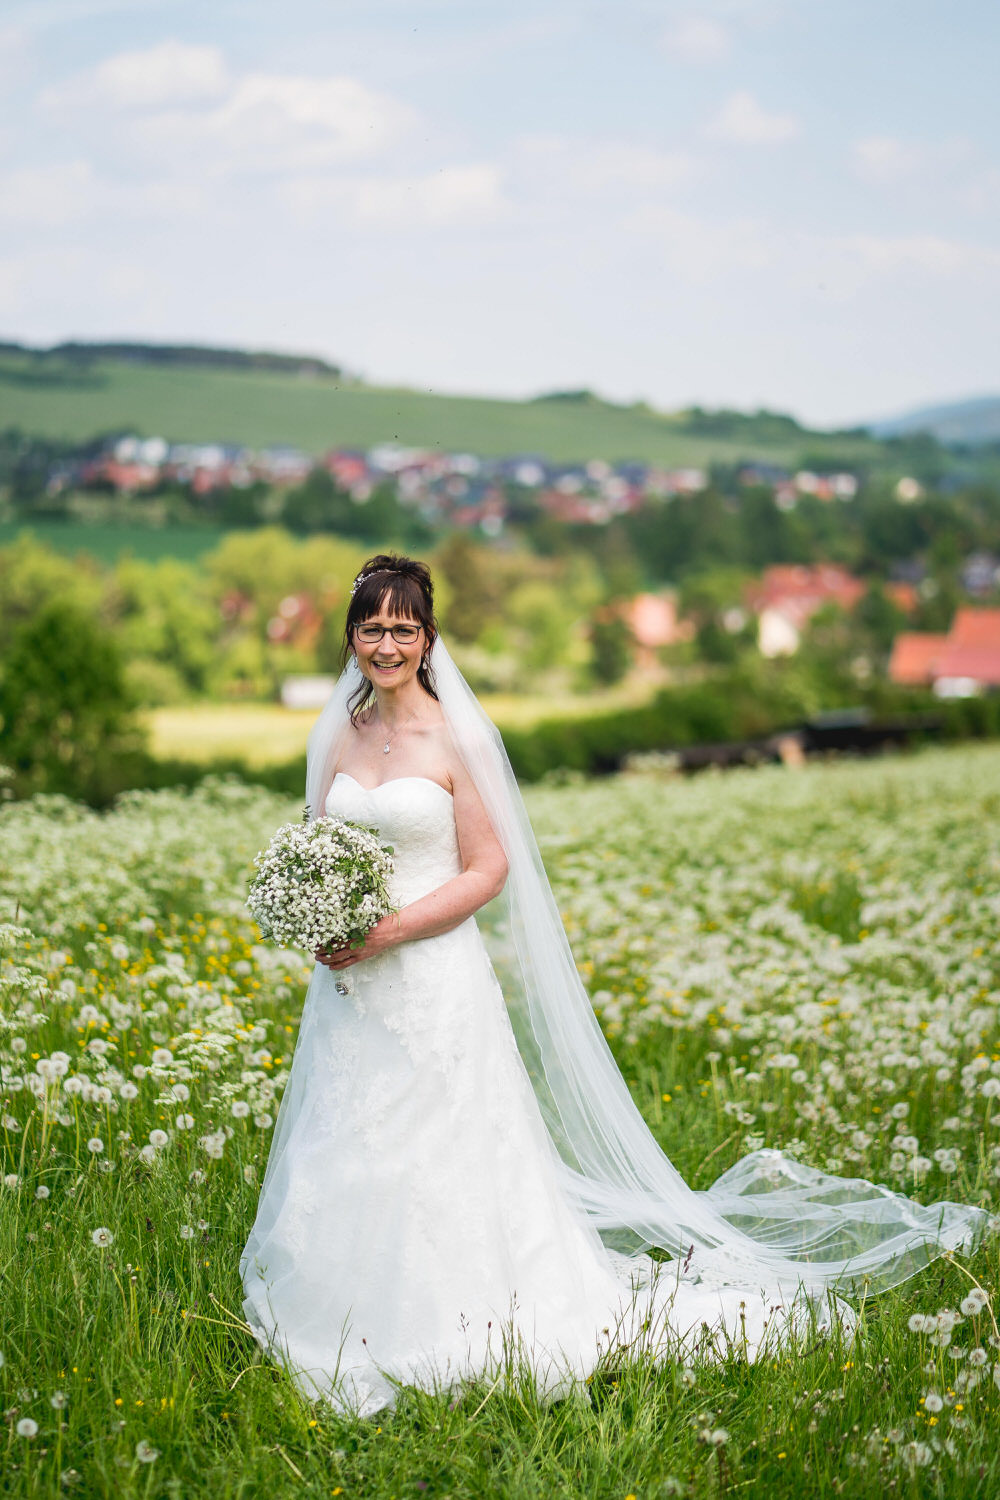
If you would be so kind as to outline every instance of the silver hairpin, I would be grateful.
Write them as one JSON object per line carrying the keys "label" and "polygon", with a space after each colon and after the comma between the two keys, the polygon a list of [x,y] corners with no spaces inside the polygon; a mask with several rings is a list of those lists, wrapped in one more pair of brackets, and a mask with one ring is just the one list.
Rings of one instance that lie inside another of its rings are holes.
{"label": "silver hairpin", "polygon": [[352,584],[351,591],[351,597],[353,597],[361,583],[373,576],[377,576],[380,573],[386,573],[392,570],[381,568],[379,569],[374,569],[367,573],[359,573]]}

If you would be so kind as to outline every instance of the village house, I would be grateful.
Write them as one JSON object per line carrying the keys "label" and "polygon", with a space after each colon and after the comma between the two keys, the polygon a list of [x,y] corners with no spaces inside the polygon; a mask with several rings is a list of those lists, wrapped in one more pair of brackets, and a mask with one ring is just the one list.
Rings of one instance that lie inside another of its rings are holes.
{"label": "village house", "polygon": [[658,651],[663,647],[692,639],[696,630],[691,620],[678,619],[676,593],[663,591],[659,593],[641,593],[630,599],[624,607],[623,617],[631,632],[635,646],[635,663],[640,670],[647,671],[655,669],[658,661]]}
{"label": "village house", "polygon": [[1000,609],[965,606],[957,609],[949,631],[945,634],[926,632],[902,632],[895,638],[889,664],[889,679],[897,684],[929,687],[941,698],[971,696],[986,690],[1000,689]]}
{"label": "village house", "polygon": [[[318,458],[294,447],[277,445],[257,450],[219,442],[179,443],[127,434],[110,441],[97,455],[87,451],[53,461],[47,480],[53,495],[77,483],[84,487],[109,485],[122,494],[151,489],[166,478],[188,486],[195,497],[261,482],[280,489],[302,484],[314,467],[324,468],[357,503],[367,501],[380,483],[392,483],[401,504],[414,507],[430,524],[468,524],[488,486],[505,495],[507,485],[535,492],[543,509],[569,523],[601,526],[648,503],[701,494],[710,484],[709,472],[700,467],[663,468],[637,460],[593,458],[573,463],[553,463],[540,454],[526,453],[485,457],[469,453],[407,447],[394,440],[374,444],[368,449],[337,447]],[[776,465],[747,463],[739,469],[740,485],[765,484],[780,509],[793,509],[803,492],[828,500],[853,498],[859,484],[854,474],[799,471],[794,476]],[[491,505],[487,511],[490,528],[507,523],[507,504],[499,518]]]}
{"label": "village house", "polygon": [[825,604],[832,601],[846,610],[852,609],[865,592],[866,585],[839,564],[820,563],[813,565],[775,565],[766,569],[761,578],[747,587],[743,599],[749,611],[758,616],[758,645],[762,654],[769,657],[792,654],[798,649],[801,633],[807,621]]}

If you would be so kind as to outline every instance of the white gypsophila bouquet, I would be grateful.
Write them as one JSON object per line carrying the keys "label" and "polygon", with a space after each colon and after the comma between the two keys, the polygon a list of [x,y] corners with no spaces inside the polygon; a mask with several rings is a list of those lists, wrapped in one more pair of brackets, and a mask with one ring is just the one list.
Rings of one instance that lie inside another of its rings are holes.
{"label": "white gypsophila bouquet", "polygon": [[393,868],[391,846],[382,843],[376,830],[332,815],[279,827],[266,848],[254,857],[255,874],[250,882],[246,904],[264,936],[282,946],[310,951],[362,943],[367,933],[381,918],[394,910],[387,884]]}

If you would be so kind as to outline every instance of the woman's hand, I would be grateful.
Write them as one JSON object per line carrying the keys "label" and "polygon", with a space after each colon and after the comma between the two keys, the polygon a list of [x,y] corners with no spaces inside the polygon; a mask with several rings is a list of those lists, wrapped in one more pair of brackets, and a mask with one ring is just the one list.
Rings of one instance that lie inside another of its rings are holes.
{"label": "woman's hand", "polygon": [[339,971],[385,951],[402,941],[398,913],[390,913],[369,930],[363,945],[352,947],[347,945],[332,949],[317,949],[314,955],[317,961],[334,971]]}

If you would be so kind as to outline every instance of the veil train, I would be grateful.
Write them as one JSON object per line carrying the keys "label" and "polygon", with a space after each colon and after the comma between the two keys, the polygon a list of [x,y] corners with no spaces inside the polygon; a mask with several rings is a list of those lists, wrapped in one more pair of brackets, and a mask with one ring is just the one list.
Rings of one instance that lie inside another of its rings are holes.
{"label": "veil train", "polygon": [[[428,658],[450,737],[477,787],[509,863],[508,881],[484,929],[525,1066],[561,1164],[561,1179],[568,1199],[601,1235],[608,1249],[637,1255],[654,1247],[685,1263],[685,1278],[726,1286],[775,1289],[788,1296],[865,1288],[876,1292],[905,1280],[938,1254],[974,1245],[992,1221],[984,1209],[947,1202],[923,1206],[880,1184],[823,1173],[774,1150],[755,1150],[718,1178],[706,1191],[690,1188],[658,1145],[628,1091],[579,976],[520,792],[501,739],[438,635]],[[363,681],[354,661],[346,667],[308,737],[306,795],[309,816],[321,815],[342,735],[349,728],[348,699]],[[294,1074],[281,1101],[264,1182],[265,1189],[284,1152],[296,1111]]]}

